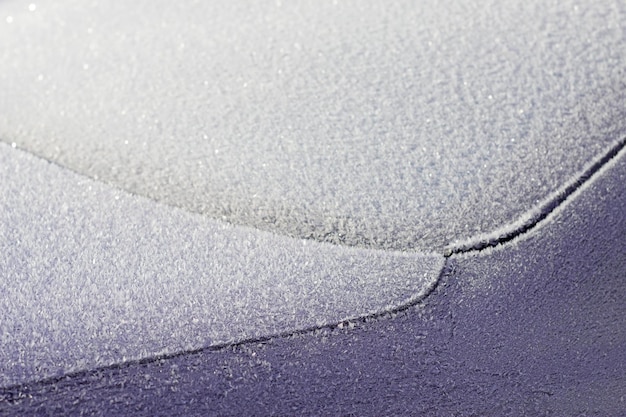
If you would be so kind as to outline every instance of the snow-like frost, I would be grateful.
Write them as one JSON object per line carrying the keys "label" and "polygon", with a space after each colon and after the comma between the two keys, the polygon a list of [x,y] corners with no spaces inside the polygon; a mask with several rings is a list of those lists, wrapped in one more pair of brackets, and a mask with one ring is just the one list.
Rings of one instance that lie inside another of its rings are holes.
{"label": "snow-like frost", "polygon": [[36,11],[29,11],[27,2],[11,0],[0,3],[0,18],[12,15],[12,24],[0,24],[0,138],[74,170],[145,196],[219,219],[287,235],[358,246],[398,249],[440,250],[451,242],[494,231],[514,221],[559,187],[614,140],[625,135],[626,103],[623,64],[626,59],[626,10],[620,2],[582,3],[575,1],[514,0],[502,2],[466,1],[310,1],[277,3],[272,0],[208,2],[150,0],[93,2],[66,0],[37,4]]}
{"label": "snow-like frost", "polygon": [[3,338],[0,347],[0,386],[136,359],[331,324],[396,307],[422,296],[435,284],[444,261],[441,255],[382,251],[343,247],[316,242],[304,242],[256,230],[231,226],[120,191],[88,179],[0,143],[0,334]]}

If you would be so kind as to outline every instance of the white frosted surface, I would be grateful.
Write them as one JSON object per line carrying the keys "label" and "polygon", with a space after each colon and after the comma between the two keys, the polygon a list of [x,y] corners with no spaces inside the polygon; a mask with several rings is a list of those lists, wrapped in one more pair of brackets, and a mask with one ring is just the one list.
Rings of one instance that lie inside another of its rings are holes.
{"label": "white frosted surface", "polygon": [[443,263],[442,255],[380,251],[346,247],[273,235],[262,231],[232,226],[129,194],[78,175],[0,143],[0,386],[146,357],[334,323],[347,319],[374,313],[411,301],[425,293],[435,283]]}
{"label": "white frosted surface", "polygon": [[626,5],[617,1],[590,2],[529,0],[517,1],[264,1],[92,1],[64,0],[42,3],[9,0],[0,3],[0,139],[116,186],[194,212],[287,235],[358,246],[433,249],[505,226],[558,188],[597,154],[625,133]]}

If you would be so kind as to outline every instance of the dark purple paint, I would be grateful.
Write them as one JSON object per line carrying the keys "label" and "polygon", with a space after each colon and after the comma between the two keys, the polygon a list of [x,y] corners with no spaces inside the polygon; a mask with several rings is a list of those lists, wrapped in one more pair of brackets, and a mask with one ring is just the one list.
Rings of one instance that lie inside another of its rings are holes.
{"label": "dark purple paint", "polygon": [[436,289],[424,302],[399,313],[357,323],[355,328],[336,328],[183,355],[174,358],[91,371],[56,380],[0,390],[0,414],[20,414],[165,415],[490,415],[611,416],[626,415],[626,190],[626,161],[622,158],[570,203],[523,239],[491,253],[449,258],[446,271]]}

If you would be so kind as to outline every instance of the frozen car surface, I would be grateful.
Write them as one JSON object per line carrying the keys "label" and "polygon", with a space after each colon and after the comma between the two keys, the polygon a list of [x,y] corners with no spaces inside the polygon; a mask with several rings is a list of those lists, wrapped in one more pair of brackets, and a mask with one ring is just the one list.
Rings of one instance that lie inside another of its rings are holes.
{"label": "frozen car surface", "polygon": [[347,415],[617,415],[626,412],[626,97],[626,4],[610,1],[589,5],[571,1],[445,2],[322,1],[272,2],[57,1],[53,4],[5,0],[0,3],[0,409],[0,414],[202,415]]}

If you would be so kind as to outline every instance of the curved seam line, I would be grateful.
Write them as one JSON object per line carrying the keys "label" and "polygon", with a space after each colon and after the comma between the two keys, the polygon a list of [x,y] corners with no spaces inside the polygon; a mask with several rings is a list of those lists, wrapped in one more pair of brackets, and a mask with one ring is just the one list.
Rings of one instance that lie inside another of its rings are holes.
{"label": "curved seam line", "polygon": [[499,246],[511,241],[530,231],[547,218],[559,207],[565,203],[573,194],[594,177],[597,173],[626,147],[626,137],[612,145],[605,153],[589,164],[587,168],[583,170],[581,174],[571,180],[550,196],[541,204],[523,214],[520,218],[528,217],[518,225],[514,222],[489,234],[484,234],[457,244],[451,244],[444,248],[443,256],[447,258],[455,254],[478,252],[487,248]]}
{"label": "curved seam line", "polygon": [[[607,148],[606,152],[597,157],[582,173],[569,181],[541,203],[531,208],[518,217],[517,221],[511,222],[491,232],[479,234],[465,239],[459,243],[449,243],[443,247],[443,256],[447,257],[456,254],[478,251],[505,243],[532,229],[594,175],[599,170],[622,150],[626,145],[626,137]],[[62,170],[68,171],[78,176],[98,183],[134,197],[147,200],[155,204],[182,211],[186,213],[238,228],[258,231],[271,234],[278,237],[299,240],[311,240],[321,243],[341,247],[359,247],[367,250],[388,252],[390,250],[373,246],[356,246],[278,233],[252,226],[232,222],[173,204],[122,188],[113,183],[97,179],[28,150],[0,138],[0,142],[7,146],[53,165]],[[434,253],[424,249],[418,250],[405,250],[399,249],[391,251],[397,252],[428,254]],[[520,219],[528,218],[520,224],[516,226]]]}
{"label": "curved seam line", "polygon": [[131,197],[160,207],[164,207],[170,210],[176,210],[193,217],[220,224],[224,226],[256,233],[260,233],[270,235],[274,238],[279,239],[286,239],[300,242],[305,241],[309,241],[341,249],[342,248],[362,250],[375,252],[392,253],[415,254],[428,256],[435,255],[441,255],[441,253],[436,251],[418,250],[407,250],[385,249],[368,246],[359,246],[339,244],[322,240],[297,237],[286,234],[278,233],[248,225],[235,223],[196,211],[187,209],[183,207],[159,200],[149,196],[131,191],[120,187],[115,184],[97,179],[54,161],[22,148],[18,146],[14,147],[6,142],[4,139],[0,138],[0,146],[6,146],[38,160],[42,162],[47,163],[66,173],[70,173],[88,181],[93,182]]}
{"label": "curved seam line", "polygon": [[369,321],[401,313],[421,303],[438,288],[444,276],[450,273],[446,262],[438,276],[424,293],[409,302],[393,308],[371,314],[322,325],[318,325],[296,330],[292,330],[270,335],[243,339],[239,341],[223,343],[190,350],[164,354],[102,366],[90,369],[74,371],[63,375],[24,382],[0,388],[0,403],[4,400],[10,402],[11,398],[2,398],[11,396],[11,391],[27,390],[31,386],[45,386],[54,384],[62,381],[89,375],[104,371],[119,370],[138,365],[144,365],[185,356],[191,356],[208,352],[219,352],[224,350],[255,343],[262,343],[274,340],[309,334],[324,330],[333,330],[357,323],[364,324]]}
{"label": "curved seam line", "polygon": [[273,340],[307,334],[326,329],[334,329],[343,325],[358,322],[362,323],[379,318],[403,312],[421,303],[439,287],[445,276],[450,275],[451,269],[449,259],[459,254],[479,252],[489,247],[500,246],[530,231],[547,218],[573,194],[594,177],[603,167],[620,154],[626,147],[626,137],[612,146],[607,152],[595,161],[577,177],[566,185],[545,203],[541,206],[539,211],[519,226],[504,232],[501,236],[493,238],[485,238],[474,243],[462,244],[448,248],[443,253],[444,263],[438,276],[424,292],[410,301],[395,307],[371,314],[341,321],[294,330],[282,332],[277,334],[248,338],[235,342],[231,342],[167,354],[160,355],[84,370],[68,373],[62,376],[41,379],[0,388],[0,401],[3,395],[11,396],[3,393],[13,390],[27,389],[31,385],[38,385],[43,386],[105,370],[123,369],[136,365],[142,365],[184,356],[189,356],[206,352],[214,352],[249,344],[267,342]]}

